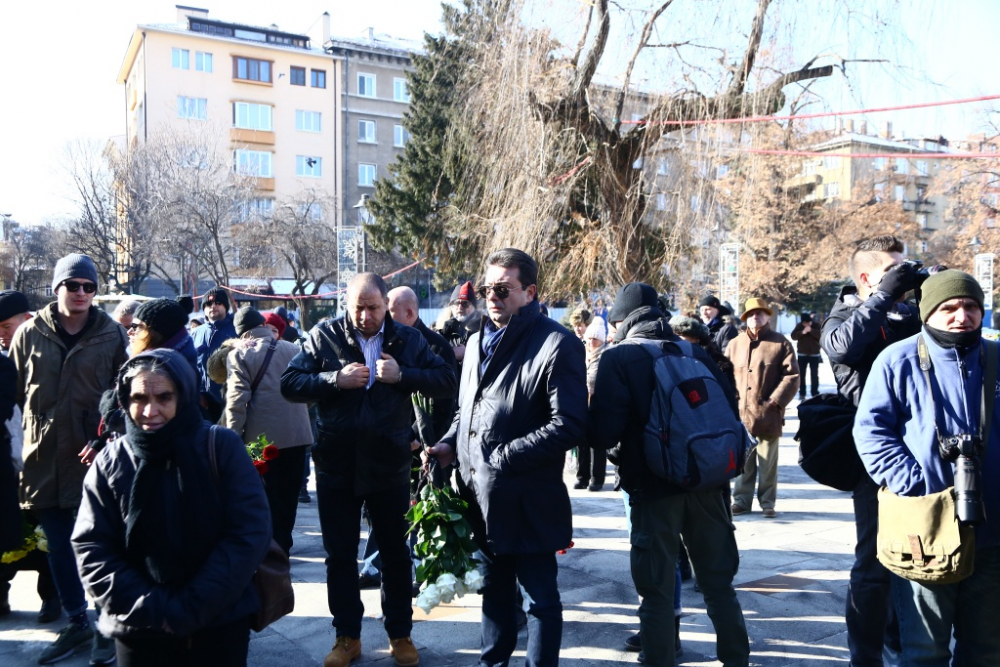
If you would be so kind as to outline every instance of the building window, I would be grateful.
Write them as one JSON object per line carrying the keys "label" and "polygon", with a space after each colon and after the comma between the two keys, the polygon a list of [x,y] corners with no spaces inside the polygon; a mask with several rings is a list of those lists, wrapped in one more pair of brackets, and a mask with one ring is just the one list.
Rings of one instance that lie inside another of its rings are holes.
{"label": "building window", "polygon": [[895,201],[902,202],[905,200],[905,186],[899,185],[894,187],[894,197]]}
{"label": "building window", "polygon": [[716,170],[716,178],[721,179],[727,176],[729,171],[729,166],[724,164],[725,165],[719,165]]}
{"label": "building window", "polygon": [[838,156],[834,156],[830,157],[824,157],[823,162],[824,169],[831,170],[840,168],[841,164],[841,158]]}
{"label": "building window", "polygon": [[238,149],[234,152],[235,156],[235,168],[238,173],[245,175],[264,178],[268,178],[273,177],[273,156],[271,152]]}
{"label": "building window", "polygon": [[274,205],[274,200],[269,198],[252,198],[241,207],[240,221],[245,222],[251,220],[269,218],[273,215]]}
{"label": "building window", "polygon": [[268,61],[236,56],[233,56],[233,78],[239,80],[256,81],[264,83],[272,83],[271,68],[272,63]]}
{"label": "building window", "polygon": [[920,229],[925,230],[929,228],[928,215],[926,214],[917,214],[916,218]]}
{"label": "building window", "polygon": [[873,167],[876,171],[880,171],[885,169],[886,165],[886,158],[883,157],[873,158]]}
{"label": "building window", "polygon": [[213,73],[213,57],[211,53],[201,52],[196,52],[195,57],[195,70],[209,73]]}
{"label": "building window", "polygon": [[295,115],[296,130],[312,132],[321,132],[321,113],[319,112],[296,110]]}
{"label": "building window", "polygon": [[192,98],[181,96],[177,96],[177,110],[179,118],[188,119],[207,120],[207,98]]}
{"label": "building window", "polygon": [[365,120],[360,120],[358,126],[358,141],[364,143],[376,143],[376,125],[375,121]]}
{"label": "building window", "polygon": [[918,249],[921,254],[926,254],[928,251],[928,242],[922,240],[918,242]]}
{"label": "building window", "polygon": [[803,165],[803,175],[813,175],[817,173],[818,167],[818,163],[814,160],[807,160]]}
{"label": "building window", "polygon": [[410,138],[409,132],[401,125],[394,125],[394,147],[404,147],[408,142]]}
{"label": "building window", "polygon": [[190,69],[190,54],[189,50],[176,48],[172,48],[172,67],[180,69]]}
{"label": "building window", "polygon": [[296,156],[296,176],[320,178],[322,175],[322,158],[311,156]]}
{"label": "building window", "polygon": [[840,182],[835,182],[824,185],[825,191],[825,198],[840,198]]}
{"label": "building window", "polygon": [[922,176],[926,176],[929,174],[928,167],[928,163],[923,160],[918,160],[915,164],[916,174]]}
{"label": "building window", "polygon": [[661,157],[658,161],[657,170],[657,175],[666,175],[669,173],[668,168],[667,161]]}
{"label": "building window", "polygon": [[240,102],[235,102],[233,106],[233,124],[235,128],[269,131],[273,130],[272,117],[272,107],[268,105]]}
{"label": "building window", "polygon": [[290,85],[305,86],[306,82],[306,68],[292,66],[290,69]]}
{"label": "building window", "polygon": [[375,98],[376,94],[375,87],[376,83],[376,79],[375,75],[365,74],[358,74],[357,93],[360,96]]}
{"label": "building window", "polygon": [[324,216],[323,208],[319,202],[312,202],[299,204],[298,209],[299,215],[312,221],[316,222],[320,222],[323,220]]}
{"label": "building window", "polygon": [[408,103],[411,101],[406,80],[399,78],[394,78],[393,89],[394,100],[398,102]]}
{"label": "building window", "polygon": [[663,193],[658,193],[656,197],[656,211],[665,211],[667,208],[667,196]]}
{"label": "building window", "polygon": [[326,88],[326,70],[317,70],[313,69],[311,72],[311,87],[318,88]]}
{"label": "building window", "polygon": [[905,175],[909,173],[909,161],[904,158],[896,158],[896,169],[897,173]]}
{"label": "building window", "polygon": [[885,199],[886,183],[883,182],[874,184],[874,194],[876,202],[881,202]]}
{"label": "building window", "polygon": [[358,181],[358,185],[364,187],[373,187],[376,176],[376,165],[370,164],[359,164]]}

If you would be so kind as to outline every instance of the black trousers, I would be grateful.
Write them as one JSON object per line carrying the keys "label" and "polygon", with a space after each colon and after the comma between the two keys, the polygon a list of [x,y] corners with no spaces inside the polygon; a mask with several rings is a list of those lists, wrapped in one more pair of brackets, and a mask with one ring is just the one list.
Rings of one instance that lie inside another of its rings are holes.
{"label": "black trousers", "polygon": [[52,599],[58,599],[58,594],[49,565],[46,553],[36,549],[23,558],[12,563],[6,563],[0,564],[0,599],[6,599],[10,589],[10,583],[18,571],[34,570],[38,572],[36,590],[39,597],[43,602]]}
{"label": "black trousers", "polygon": [[188,637],[178,637],[164,633],[149,636],[116,638],[116,656],[119,667],[245,667],[247,663],[248,647],[250,635],[250,620],[249,616],[222,626],[203,629]]}
{"label": "black trousers", "polygon": [[798,355],[798,362],[800,369],[800,382],[799,393],[800,397],[804,397],[806,392],[806,369],[809,368],[809,376],[811,388],[810,395],[815,397],[819,392],[819,367],[822,357],[819,355]]}
{"label": "black trousers", "polygon": [[603,484],[605,480],[606,466],[606,450],[599,448],[591,448],[585,443],[581,443],[578,447],[578,459],[579,465],[577,473],[577,479],[581,482],[590,482],[596,484]]}
{"label": "black trousers", "polygon": [[268,472],[263,475],[266,494],[270,508],[273,538],[288,554],[293,544],[292,533],[294,527],[298,505],[298,496],[302,486],[302,473],[305,463],[307,450],[310,445],[299,446],[281,449],[278,457],[268,462]]}

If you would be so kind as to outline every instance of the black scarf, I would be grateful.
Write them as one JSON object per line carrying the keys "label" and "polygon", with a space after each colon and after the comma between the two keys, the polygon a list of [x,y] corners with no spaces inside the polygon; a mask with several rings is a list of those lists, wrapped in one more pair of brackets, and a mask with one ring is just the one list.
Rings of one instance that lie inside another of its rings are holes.
{"label": "black scarf", "polygon": [[945,331],[937,329],[925,324],[924,329],[929,337],[939,346],[946,349],[957,348],[963,348],[967,349],[979,344],[982,333],[982,326],[972,331],[954,332]]}
{"label": "black scarf", "polygon": [[140,357],[155,356],[161,359],[177,390],[178,408],[175,417],[157,431],[143,431],[128,414],[129,381],[120,382],[119,394],[126,412],[126,439],[138,461],[130,492],[125,537],[126,552],[131,563],[159,584],[178,587],[188,582],[197,572],[217,541],[222,528],[219,491],[205,453],[208,428],[202,419],[198,403],[193,370],[183,356],[173,351],[160,349],[135,357],[124,366],[121,377]]}

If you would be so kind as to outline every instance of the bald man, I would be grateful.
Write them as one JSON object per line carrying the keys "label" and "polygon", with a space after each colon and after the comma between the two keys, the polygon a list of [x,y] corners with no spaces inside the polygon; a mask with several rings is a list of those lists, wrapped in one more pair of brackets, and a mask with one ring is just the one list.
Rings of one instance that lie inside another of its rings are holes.
{"label": "bald man", "polygon": [[411,327],[396,324],[389,312],[388,289],[382,278],[372,272],[356,275],[348,285],[346,316],[316,325],[281,377],[282,396],[291,401],[318,403],[318,436],[313,452],[321,528],[326,552],[328,603],[337,637],[323,667],[344,667],[361,655],[362,604],[358,580],[357,557],[360,539],[359,518],[363,503],[367,507],[372,526],[379,536],[382,564],[382,612],[392,654],[398,666],[417,666],[420,658],[409,636],[412,626],[411,589],[411,563],[406,538],[409,499],[412,429],[412,393],[417,392],[429,398],[448,398],[456,393],[457,381],[453,367],[433,353],[422,335]]}

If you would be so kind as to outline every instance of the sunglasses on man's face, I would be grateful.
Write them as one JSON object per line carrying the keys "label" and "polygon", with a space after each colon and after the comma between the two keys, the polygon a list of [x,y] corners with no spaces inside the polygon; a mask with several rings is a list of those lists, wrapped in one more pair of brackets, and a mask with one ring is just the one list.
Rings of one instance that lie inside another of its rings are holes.
{"label": "sunglasses on man's face", "polygon": [[512,286],[504,284],[496,284],[494,285],[483,285],[477,288],[477,294],[480,299],[486,299],[491,290],[499,300],[504,300],[509,297],[512,290],[522,289],[526,286]]}
{"label": "sunglasses on man's face", "polygon": [[82,288],[85,293],[92,294],[96,292],[97,288],[97,283],[83,283],[76,281],[67,281],[62,283],[68,292],[72,293],[76,293]]}
{"label": "sunglasses on man's face", "polygon": [[221,302],[211,301],[213,300],[204,301],[203,308],[206,308],[211,307],[220,303]]}

